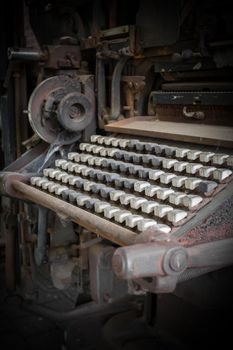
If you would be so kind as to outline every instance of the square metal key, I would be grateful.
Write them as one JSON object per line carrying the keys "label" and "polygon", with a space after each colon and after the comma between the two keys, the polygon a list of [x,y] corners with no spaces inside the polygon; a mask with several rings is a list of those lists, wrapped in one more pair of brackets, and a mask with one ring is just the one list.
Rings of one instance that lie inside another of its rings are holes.
{"label": "square metal key", "polygon": [[146,201],[148,200],[143,197],[134,197],[136,198],[131,198],[130,201],[130,207],[133,209],[137,209],[141,208],[142,204],[146,202],[148,202]]}
{"label": "square metal key", "polygon": [[182,172],[186,170],[186,166],[190,163],[187,162],[179,161],[175,163],[174,166],[174,171],[178,172]]}
{"label": "square metal key", "polygon": [[115,138],[113,137],[105,137],[104,140],[104,144],[108,146],[112,145],[113,140],[115,140]]}
{"label": "square metal key", "polygon": [[95,162],[97,157],[93,156],[87,159],[87,161],[88,165],[92,165],[91,166],[95,165]]}
{"label": "square metal key", "polygon": [[168,205],[159,205],[154,208],[154,215],[161,218],[165,217],[168,213],[168,212],[173,210],[173,207],[172,207]]}
{"label": "square metal key", "polygon": [[145,164],[152,164],[152,159],[155,158],[156,158],[156,157],[150,154],[143,154],[142,157],[142,163]]}
{"label": "square metal key", "polygon": [[166,157],[170,157],[175,156],[176,150],[176,148],[174,147],[168,146],[164,148],[165,155]]}
{"label": "square metal key", "polygon": [[64,183],[68,183],[70,178],[74,175],[67,174],[65,176],[64,174],[61,178],[61,182]]}
{"label": "square metal key", "polygon": [[90,144],[88,143],[80,143],[79,145],[79,149],[82,151],[86,151],[86,147]]}
{"label": "square metal key", "polygon": [[149,214],[154,212],[154,208],[159,205],[160,205],[160,204],[154,201],[146,201],[148,202],[144,202],[141,207],[142,212],[145,213]]}
{"label": "square metal key", "polygon": [[109,219],[113,218],[115,213],[120,211],[122,210],[118,207],[111,206],[104,208],[104,217],[108,219]]}
{"label": "square metal key", "polygon": [[186,195],[185,193],[181,192],[173,192],[175,193],[171,193],[169,196],[169,203],[176,205],[180,205],[182,204],[182,200]]}
{"label": "square metal key", "polygon": [[184,206],[189,208],[189,210],[193,209],[195,207],[203,201],[203,198],[197,195],[186,195],[182,200]]}
{"label": "square metal key", "polygon": [[114,218],[116,222],[120,223],[124,223],[127,217],[133,214],[130,211],[126,210],[119,210],[121,211],[116,211],[114,214]]}
{"label": "square metal key", "polygon": [[217,182],[213,181],[211,181],[205,180],[207,181],[202,181],[198,184],[197,191],[201,193],[207,193],[212,191],[218,186]]}
{"label": "square metal key", "polygon": [[113,140],[112,141],[112,146],[115,147],[119,147],[120,141],[120,139],[116,138]]}
{"label": "square metal key", "polygon": [[154,197],[161,188],[160,186],[152,185],[150,187],[146,187],[145,190],[145,195],[149,197]]}
{"label": "square metal key", "polygon": [[120,139],[119,142],[119,147],[124,148],[126,148],[128,146],[129,140],[127,139]]}
{"label": "square metal key", "polygon": [[107,185],[104,189],[104,187],[100,189],[100,195],[101,197],[107,199],[105,198],[110,198],[110,194],[112,190],[113,192],[114,188],[110,187],[107,187]]}
{"label": "square metal key", "polygon": [[144,192],[146,187],[150,187],[152,185],[148,182],[144,181],[136,181],[134,184],[134,191],[139,192]]}
{"label": "square metal key", "polygon": [[176,149],[176,157],[179,158],[185,158],[190,150],[191,149],[177,148]]}
{"label": "square metal key", "polygon": [[140,170],[140,169],[144,169],[143,168],[141,165],[138,165],[130,164],[128,168],[129,174],[134,175],[138,174]]}
{"label": "square metal key", "polygon": [[73,160],[77,161],[78,160],[75,160],[80,158],[80,153],[74,152],[69,152],[68,155],[68,159],[72,161],[75,161]]}
{"label": "square metal key", "polygon": [[189,174],[193,174],[193,175],[197,173],[203,166],[202,164],[196,163],[188,163],[186,167],[186,173]]}
{"label": "square metal key", "polygon": [[102,162],[102,167],[106,167],[106,168],[110,166],[112,161],[114,160],[110,159],[104,158],[104,160]]}
{"label": "square metal key", "polygon": [[193,177],[188,177],[190,178],[186,178],[185,183],[185,188],[191,190],[195,190],[202,181],[201,179]]}
{"label": "square metal key", "polygon": [[174,225],[175,225],[185,218],[186,216],[187,218],[187,212],[183,210],[175,209],[173,210],[172,210],[167,213],[167,217],[168,221],[169,221]]}
{"label": "square metal key", "polygon": [[126,171],[127,173],[130,165],[131,167],[131,163],[128,163],[120,162],[119,168],[120,172],[126,173]]}
{"label": "square metal key", "polygon": [[66,201],[69,201],[69,193],[73,190],[68,189],[68,190],[62,192],[61,195],[62,199]]}
{"label": "square metal key", "polygon": [[107,148],[102,147],[100,151],[99,150],[99,155],[102,157],[106,157],[108,155],[107,150]]}
{"label": "square metal key", "polygon": [[41,183],[41,187],[43,190],[47,190],[49,186],[49,185],[53,183],[52,181],[46,181],[48,182],[43,182]]}
{"label": "square metal key", "polygon": [[138,142],[135,147],[137,148],[135,149],[139,152],[140,152],[144,151],[145,147],[145,143],[143,142]]}
{"label": "square metal key", "polygon": [[105,139],[105,137],[103,136],[99,136],[96,141],[97,141],[98,144],[103,144]]}
{"label": "square metal key", "polygon": [[73,190],[69,190],[68,194],[68,198],[69,202],[73,203],[77,203],[76,202],[77,197],[81,195],[81,193]]}
{"label": "square metal key", "polygon": [[208,178],[212,176],[215,169],[216,169],[215,167],[207,166],[203,166],[203,167],[199,169],[199,176],[203,177]]}
{"label": "square metal key", "polygon": [[164,169],[169,169],[173,168],[175,163],[178,162],[176,159],[163,159],[162,164],[162,165]]}
{"label": "square metal key", "polygon": [[131,149],[132,149],[136,148],[136,144],[140,142],[139,140],[135,139],[130,139],[128,144],[128,148]]}
{"label": "square metal key", "polygon": [[81,162],[86,163],[87,163],[89,158],[93,158],[93,156],[92,155],[83,153],[84,154],[79,155],[81,156],[79,157]]}
{"label": "square metal key", "polygon": [[80,164],[76,164],[76,166],[74,168],[75,173],[81,174],[83,169],[86,169],[89,168],[85,165]]}
{"label": "square metal key", "polygon": [[129,179],[120,176],[119,178],[115,178],[114,183],[116,187],[124,187],[124,181]]}
{"label": "square metal key", "polygon": [[93,194],[94,193],[95,194],[100,193],[101,189],[106,188],[106,185],[105,184],[95,183],[95,185],[93,185],[91,190]]}
{"label": "square metal key", "polygon": [[68,174],[67,173],[63,171],[60,172],[55,175],[55,179],[59,181],[63,178],[61,177]]}
{"label": "square metal key", "polygon": [[228,169],[221,168],[217,168],[219,169],[214,170],[213,175],[214,180],[220,181],[220,182],[224,180],[230,176],[231,174],[232,176],[232,171]]}
{"label": "square metal key", "polygon": [[199,156],[199,158],[202,163],[206,163],[210,162],[213,158],[213,156],[216,154],[212,152],[201,152]]}
{"label": "square metal key", "polygon": [[161,157],[152,156],[151,161],[153,167],[157,167],[161,166],[163,161],[165,158]]}
{"label": "square metal key", "polygon": [[135,162],[137,164],[142,162],[143,155],[141,154],[133,154],[132,159],[134,164]]}
{"label": "square metal key", "polygon": [[96,143],[99,137],[101,137],[101,135],[92,135],[90,138],[91,142]]}
{"label": "square metal key", "polygon": [[159,179],[161,174],[164,174],[164,171],[160,170],[151,170],[149,173],[149,179],[153,180],[155,181]]}
{"label": "square metal key", "polygon": [[89,177],[90,172],[93,171],[93,168],[85,167],[87,168],[83,168],[81,171],[82,176],[87,177]]}
{"label": "square metal key", "polygon": [[227,160],[229,156],[226,154],[215,154],[213,157],[212,161],[214,165],[215,164],[220,165],[224,164]]}
{"label": "square metal key", "polygon": [[56,159],[55,162],[55,166],[58,167],[62,167],[62,165],[67,163],[67,161],[63,159]]}
{"label": "square metal key", "polygon": [[123,191],[117,190],[112,190],[110,193],[110,199],[113,201],[118,201],[122,195],[127,194]]}
{"label": "square metal key", "polygon": [[98,203],[97,201],[94,205],[94,209],[96,213],[102,213],[106,207],[111,207],[111,206],[108,202],[100,201]]}
{"label": "square metal key", "polygon": [[81,179],[81,177],[70,175],[69,179],[68,177],[68,182],[66,182],[70,185],[75,185],[75,181],[76,183],[77,179]]}
{"label": "square metal key", "polygon": [[93,186],[97,185],[96,184],[95,182],[89,181],[85,181],[83,186],[84,190],[85,191],[89,192],[92,191]]}
{"label": "square metal key", "polygon": [[136,179],[124,178],[123,179],[123,184],[124,188],[129,189],[133,189],[134,187],[135,182],[137,181]]}
{"label": "square metal key", "polygon": [[198,150],[190,150],[187,154],[187,158],[190,160],[194,160],[198,159],[200,155],[202,152]]}
{"label": "square metal key", "polygon": [[60,196],[61,195],[63,191],[68,190],[68,187],[66,186],[61,186],[63,185],[60,186],[56,188],[55,189],[55,194]]}
{"label": "square metal key", "polygon": [[155,143],[153,143],[147,142],[149,143],[145,143],[145,150],[148,152],[155,152],[156,145],[157,146],[159,145]]}
{"label": "square metal key", "polygon": [[[50,176],[50,171],[51,173],[56,169],[52,168],[46,168],[44,169],[43,170],[43,175],[47,177]],[[59,170],[60,172],[60,169]]]}
{"label": "square metal key", "polygon": [[153,229],[155,231],[161,232],[160,231],[164,233],[170,233],[171,229],[168,225],[162,224],[157,224],[157,226],[154,226]]}
{"label": "square metal key", "polygon": [[96,202],[98,202],[101,200],[94,198],[89,198],[91,199],[86,199],[84,203],[85,208],[88,210],[93,209]]}
{"label": "square metal key", "polygon": [[52,185],[51,183],[48,187],[48,191],[51,193],[54,193],[56,189],[57,188],[61,186],[60,184],[54,183]]}
{"label": "square metal key", "polygon": [[79,195],[78,197],[77,195],[76,202],[78,206],[83,206],[85,205],[85,201],[91,199],[91,197],[87,195]]}
{"label": "square metal key", "polygon": [[229,156],[227,159],[227,164],[229,167],[233,167],[233,156]]}
{"label": "square metal key", "polygon": [[99,155],[101,151],[104,147],[100,146],[96,146],[96,145],[92,148],[91,152],[96,155]]}
{"label": "square metal key", "polygon": [[47,180],[49,179],[42,177],[44,178],[40,177],[42,178],[38,178],[35,182],[35,185],[38,187],[42,187],[43,184],[47,182],[51,183],[52,184],[56,184],[52,181]]}
{"label": "square metal key", "polygon": [[170,194],[174,192],[175,191],[169,188],[162,188],[158,190],[156,194],[157,198],[161,200],[166,200],[169,196]]}
{"label": "square metal key", "polygon": [[84,179],[80,178],[79,178],[75,180],[74,185],[76,188],[81,189],[83,188],[85,181]]}
{"label": "square metal key", "polygon": [[115,171],[115,170],[119,170],[120,165],[123,163],[124,164],[123,162],[119,161],[115,161],[112,160],[111,164],[110,162],[110,168]]}
{"label": "square metal key", "polygon": [[105,172],[104,177],[105,175],[105,180],[107,183],[111,183],[115,181],[115,179],[120,177],[120,175],[116,173],[109,173]]}
{"label": "square metal key", "polygon": [[123,160],[127,162],[129,162],[133,161],[133,155],[136,153],[130,152],[124,152],[123,155]]}
{"label": "square metal key", "polygon": [[118,160],[119,160],[123,159],[124,153],[123,152],[125,151],[119,150],[116,152],[115,151],[114,158]]}
{"label": "square metal key", "polygon": [[128,205],[130,204],[130,200],[133,198],[136,198],[136,196],[132,194],[125,194],[121,196],[120,197],[120,203],[123,205]]}
{"label": "square metal key", "polygon": [[152,170],[149,168],[143,168],[143,166],[140,170],[139,168],[138,175],[140,178],[145,178],[143,179],[149,178],[149,172]]}
{"label": "square metal key", "polygon": [[149,229],[150,228],[152,228],[157,225],[157,221],[156,221],[152,219],[144,219],[137,222],[137,227],[138,231],[143,232]]}
{"label": "square metal key", "polygon": [[30,181],[31,185],[35,186],[37,182],[38,181],[42,178],[38,176],[33,176],[35,177],[31,177]]}
{"label": "square metal key", "polygon": [[172,186],[179,188],[185,185],[185,181],[187,178],[187,176],[177,176],[173,178],[172,181]]}
{"label": "square metal key", "polygon": [[105,159],[106,158],[100,157],[96,157],[94,163],[96,166],[100,166],[101,167],[103,162]]}
{"label": "square metal key", "polygon": [[173,178],[177,176],[176,175],[172,173],[164,173],[160,175],[160,182],[163,184],[167,184],[171,183]]}
{"label": "square metal key", "polygon": [[133,228],[137,226],[138,222],[144,219],[143,216],[137,215],[129,215],[128,217],[127,215],[125,222],[126,226],[131,227],[129,228]]}

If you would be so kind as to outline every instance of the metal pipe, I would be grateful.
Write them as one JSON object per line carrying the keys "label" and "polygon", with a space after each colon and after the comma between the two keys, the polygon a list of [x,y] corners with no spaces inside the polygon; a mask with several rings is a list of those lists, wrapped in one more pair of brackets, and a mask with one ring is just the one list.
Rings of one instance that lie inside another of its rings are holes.
{"label": "metal pipe", "polygon": [[104,60],[97,58],[97,63],[96,67],[97,71],[97,91],[98,111],[98,123],[100,128],[104,126],[103,117],[106,112],[106,97],[105,70],[105,65]]}
{"label": "metal pipe", "polygon": [[111,116],[110,116],[112,120],[116,120],[118,119],[120,115],[121,101],[120,84],[121,80],[121,74],[124,67],[126,63],[130,57],[126,56],[123,56],[116,65],[112,76],[111,93]]}
{"label": "metal pipe", "polygon": [[40,266],[42,263],[44,259],[46,250],[47,228],[47,215],[48,211],[47,208],[41,207],[39,207],[38,216],[38,223],[37,242],[37,246],[34,253],[35,257],[35,261],[38,266]]}
{"label": "metal pipe", "polygon": [[17,180],[12,180],[11,186],[15,192],[15,196],[20,199],[34,202],[42,206],[52,210],[62,217],[69,218],[73,221],[80,225],[84,227],[88,230],[102,237],[122,246],[134,244],[137,234],[127,229],[106,220],[100,217],[90,213],[66,202],[41,191],[26,184]]}
{"label": "metal pipe", "polygon": [[7,51],[8,58],[9,60],[26,61],[38,61],[43,60],[45,59],[45,55],[41,52],[36,50],[25,48],[16,49],[9,47]]}

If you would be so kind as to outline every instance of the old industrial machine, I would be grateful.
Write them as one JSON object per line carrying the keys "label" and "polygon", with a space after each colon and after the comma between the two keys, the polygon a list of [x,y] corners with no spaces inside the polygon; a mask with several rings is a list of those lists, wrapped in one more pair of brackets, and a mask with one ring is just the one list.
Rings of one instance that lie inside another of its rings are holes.
{"label": "old industrial machine", "polygon": [[[6,3],[4,27],[8,29],[2,40],[1,55],[1,136],[2,140],[1,205],[1,247],[5,249],[6,281],[8,289],[19,288],[26,297],[36,302],[35,290],[40,289],[44,273],[56,289],[73,293],[77,310],[92,300],[101,308],[128,295],[143,298],[149,295],[178,295],[189,300],[191,295],[185,288],[189,280],[194,291],[201,283],[199,277],[208,278],[210,272],[216,272],[220,278],[233,263],[233,123],[233,68],[232,53],[233,35],[231,2],[179,0],[107,1],[100,0],[74,1],[49,1],[32,0],[16,2],[12,11],[11,4]],[[148,308],[151,315],[154,305],[152,296]]]}

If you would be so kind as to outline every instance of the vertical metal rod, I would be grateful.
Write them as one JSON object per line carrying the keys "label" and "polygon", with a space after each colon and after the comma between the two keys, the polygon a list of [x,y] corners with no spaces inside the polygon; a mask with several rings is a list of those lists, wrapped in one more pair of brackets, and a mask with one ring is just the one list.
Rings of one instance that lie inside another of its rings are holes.
{"label": "vertical metal rod", "polygon": [[46,208],[40,207],[39,206],[38,217],[38,227],[37,242],[37,246],[35,250],[35,260],[37,265],[41,265],[45,257],[46,249],[47,229],[47,215],[48,211]]}

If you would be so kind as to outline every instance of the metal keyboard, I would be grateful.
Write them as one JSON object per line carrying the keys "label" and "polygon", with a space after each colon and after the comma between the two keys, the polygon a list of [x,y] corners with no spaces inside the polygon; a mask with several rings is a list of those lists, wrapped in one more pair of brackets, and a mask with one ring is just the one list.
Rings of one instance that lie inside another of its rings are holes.
{"label": "metal keyboard", "polygon": [[30,181],[32,185],[36,187],[97,215],[140,233],[148,229],[154,229],[167,233],[171,233],[185,223],[192,217],[222,189],[232,179],[233,156],[229,155],[177,147],[173,147],[152,142],[144,142],[134,139],[125,139],[92,135],[90,143],[81,143],[77,152],[68,153],[68,159],[56,159],[54,168],[43,169],[43,177],[32,177]]}

